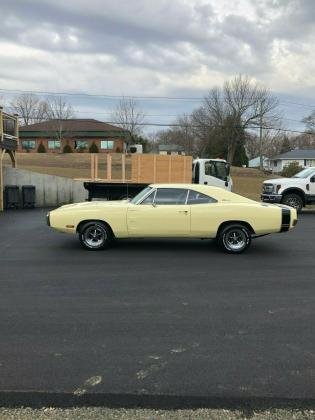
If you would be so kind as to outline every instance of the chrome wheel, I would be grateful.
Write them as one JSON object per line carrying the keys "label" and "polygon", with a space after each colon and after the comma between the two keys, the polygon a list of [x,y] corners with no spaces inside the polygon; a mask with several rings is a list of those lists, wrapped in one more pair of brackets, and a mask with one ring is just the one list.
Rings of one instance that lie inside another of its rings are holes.
{"label": "chrome wheel", "polygon": [[103,244],[103,243],[106,238],[106,233],[104,229],[102,227],[95,225],[96,226],[92,226],[87,229],[86,230],[84,234],[84,239],[87,245],[92,248],[97,247],[98,247]]}
{"label": "chrome wheel", "polygon": [[232,223],[220,229],[217,238],[218,243],[227,253],[240,253],[246,250],[250,246],[251,242],[251,232],[248,227],[240,224],[232,224]]}
{"label": "chrome wheel", "polygon": [[225,243],[228,248],[234,251],[238,251],[243,248],[246,244],[246,240],[247,240],[246,236],[243,231],[242,231],[238,229],[236,230],[231,230],[225,235],[224,240]]}
{"label": "chrome wheel", "polygon": [[109,229],[103,223],[99,222],[89,222],[83,226],[80,230],[79,234],[79,238],[82,245],[86,248],[90,250],[97,250],[105,248],[110,242],[112,238]]}

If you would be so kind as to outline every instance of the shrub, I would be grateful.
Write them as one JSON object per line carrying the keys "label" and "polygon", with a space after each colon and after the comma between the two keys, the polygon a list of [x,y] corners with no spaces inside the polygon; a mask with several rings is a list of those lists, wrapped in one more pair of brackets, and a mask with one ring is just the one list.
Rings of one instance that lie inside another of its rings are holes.
{"label": "shrub", "polygon": [[71,145],[66,144],[63,148],[63,153],[71,153],[73,152],[71,147],[69,146]]}
{"label": "shrub", "polygon": [[98,147],[95,143],[94,141],[89,148],[89,152],[92,153],[99,153],[99,151]]}
{"label": "shrub", "polygon": [[46,149],[43,143],[40,143],[37,150],[38,153],[46,153]]}
{"label": "shrub", "polygon": [[292,177],[303,169],[299,164],[299,163],[295,161],[290,163],[284,167],[281,173],[282,176],[287,177]]}

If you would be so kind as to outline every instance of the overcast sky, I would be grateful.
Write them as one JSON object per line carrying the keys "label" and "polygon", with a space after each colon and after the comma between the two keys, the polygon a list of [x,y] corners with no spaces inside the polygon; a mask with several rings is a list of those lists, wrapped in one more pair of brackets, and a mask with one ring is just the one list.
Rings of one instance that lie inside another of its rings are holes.
{"label": "overcast sky", "polygon": [[[280,97],[285,117],[298,120],[312,111],[311,105],[315,105],[315,4],[313,0],[133,0],[1,0],[0,51],[0,89],[64,92],[86,92],[94,94],[158,96],[203,97],[210,88],[240,73],[247,74],[268,87]],[[149,116],[148,120],[156,122],[168,122],[177,114],[195,108],[198,101],[141,101],[142,106]],[[98,113],[110,112],[116,101],[83,97],[68,97],[78,111],[77,117],[93,117],[105,120],[107,116]],[[285,124],[291,127],[304,127],[288,119]],[[290,104],[286,101],[309,105],[309,107]],[[12,97],[6,93],[7,101]]]}

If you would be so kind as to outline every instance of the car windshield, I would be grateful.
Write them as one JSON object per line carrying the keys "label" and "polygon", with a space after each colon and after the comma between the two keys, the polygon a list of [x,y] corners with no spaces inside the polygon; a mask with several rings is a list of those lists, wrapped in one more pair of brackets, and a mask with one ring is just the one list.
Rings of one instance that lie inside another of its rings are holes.
{"label": "car windshield", "polygon": [[305,169],[301,171],[292,177],[293,178],[306,178],[310,176],[315,173],[315,169],[313,168],[309,168]]}
{"label": "car windshield", "polygon": [[148,192],[152,190],[152,188],[151,187],[147,187],[144,189],[134,197],[131,201],[131,203],[136,204],[138,202],[144,197],[148,194]]}

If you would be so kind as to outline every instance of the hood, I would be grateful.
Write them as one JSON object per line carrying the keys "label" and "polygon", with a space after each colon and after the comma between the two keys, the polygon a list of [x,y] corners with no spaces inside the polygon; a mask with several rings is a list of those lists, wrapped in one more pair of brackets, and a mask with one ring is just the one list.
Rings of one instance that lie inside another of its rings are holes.
{"label": "hood", "polygon": [[83,208],[90,208],[104,206],[104,207],[113,206],[119,207],[121,206],[125,206],[130,202],[127,200],[121,200],[109,201],[103,200],[105,201],[97,201],[83,202],[71,204],[64,205],[59,207],[58,209],[62,209],[62,210],[66,209]]}
{"label": "hood", "polygon": [[279,178],[275,179],[269,179],[264,181],[263,184],[282,185],[280,186],[291,185],[295,185],[293,186],[300,185],[304,185],[306,181],[306,179],[300,178]]}

